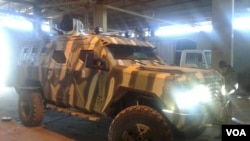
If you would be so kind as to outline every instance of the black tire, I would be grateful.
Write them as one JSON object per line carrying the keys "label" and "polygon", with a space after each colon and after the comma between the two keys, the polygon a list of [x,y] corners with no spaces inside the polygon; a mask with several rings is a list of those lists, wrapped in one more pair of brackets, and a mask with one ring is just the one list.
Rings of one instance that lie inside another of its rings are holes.
{"label": "black tire", "polygon": [[162,116],[155,110],[149,107],[145,106],[132,106],[125,109],[118,114],[113,120],[110,126],[108,136],[108,140],[111,141],[171,141],[173,140],[171,131],[168,125],[164,120]]}
{"label": "black tire", "polygon": [[44,108],[41,94],[37,92],[33,92],[30,94],[21,94],[19,95],[18,110],[20,119],[23,125],[27,126],[28,127],[33,127],[40,126],[42,122],[44,114]]}

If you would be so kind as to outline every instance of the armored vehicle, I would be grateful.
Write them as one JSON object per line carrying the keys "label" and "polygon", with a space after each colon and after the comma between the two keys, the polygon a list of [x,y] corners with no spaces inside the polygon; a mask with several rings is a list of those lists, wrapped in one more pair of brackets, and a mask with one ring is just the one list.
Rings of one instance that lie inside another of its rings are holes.
{"label": "armored vehicle", "polygon": [[223,77],[216,71],[211,69],[202,69],[172,66],[167,65],[155,52],[155,46],[147,42],[112,36],[92,34],[85,35],[81,34],[63,34],[47,40],[35,40],[29,41],[23,45],[20,54],[17,65],[18,71],[14,87],[19,95],[19,101],[18,108],[21,121],[25,126],[32,127],[41,125],[45,110],[50,107],[54,107],[60,111],[68,113],[72,115],[96,121],[102,117],[109,117],[113,119],[109,129],[108,137],[109,141],[151,140],[154,141],[167,141],[172,139],[174,135],[189,137],[195,137],[200,135],[208,125],[225,123],[230,121],[230,102],[227,96],[223,91],[224,81]]}

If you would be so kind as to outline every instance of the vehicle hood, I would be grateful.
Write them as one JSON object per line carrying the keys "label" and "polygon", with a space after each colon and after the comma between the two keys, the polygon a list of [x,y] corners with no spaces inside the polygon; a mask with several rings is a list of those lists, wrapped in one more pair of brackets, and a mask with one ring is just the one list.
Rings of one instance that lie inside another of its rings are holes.
{"label": "vehicle hood", "polygon": [[[137,69],[142,70],[155,72],[162,73],[168,73],[172,75],[183,75],[196,77],[198,79],[203,79],[205,81],[204,79],[211,79],[211,81],[218,79],[222,79],[223,78],[221,74],[215,70],[211,69],[207,69],[193,68],[187,67],[169,66],[157,67],[151,66],[147,67],[141,66]],[[205,80],[208,81],[210,80]]]}
{"label": "vehicle hood", "polygon": [[222,75],[216,71],[211,69],[205,69],[189,68],[170,66],[144,66],[130,65],[132,66],[122,67],[118,67],[119,71],[114,72],[116,77],[118,73],[122,75],[119,75],[120,81],[122,86],[128,87],[141,90],[144,91],[149,91],[159,96],[161,96],[165,94],[166,88],[169,89],[172,87],[176,87],[179,88],[179,87],[184,85],[190,87],[201,84],[212,86],[214,90],[219,90],[221,86],[224,82],[224,79]]}
{"label": "vehicle hood", "polygon": [[185,81],[182,79],[189,80],[191,79],[193,81],[195,80],[199,82],[200,83],[204,83],[216,81],[224,81],[223,78],[223,77],[218,71],[211,69],[203,69],[197,68],[183,67],[173,66],[169,66],[163,65],[165,66],[129,66],[128,68],[132,69],[130,70],[135,72],[137,71],[142,73],[146,75],[147,73],[154,74],[159,74],[163,75],[164,74],[170,77],[167,78],[170,78],[171,76],[171,79],[176,78],[176,80],[183,81]]}

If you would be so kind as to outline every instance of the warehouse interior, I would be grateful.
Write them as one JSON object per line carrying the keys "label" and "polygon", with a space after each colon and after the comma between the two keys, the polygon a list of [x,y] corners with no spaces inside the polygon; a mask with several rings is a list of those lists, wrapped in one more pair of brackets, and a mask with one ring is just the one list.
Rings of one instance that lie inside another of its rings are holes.
{"label": "warehouse interior", "polygon": [[[250,21],[250,0],[156,0],[140,0],[136,1],[130,0],[1,0],[0,5],[1,25],[2,29],[1,36],[2,43],[6,48],[2,47],[1,55],[4,58],[11,58],[9,62],[2,64],[10,66],[5,68],[11,68],[12,64],[16,61],[13,56],[18,56],[19,45],[29,38],[33,36],[32,31],[36,31],[37,27],[34,23],[38,23],[45,33],[52,34],[55,28],[62,20],[64,14],[73,14],[81,18],[83,25],[82,33],[90,33],[97,27],[101,27],[104,33],[113,34],[121,36],[129,35],[129,37],[138,40],[145,40],[154,44],[157,48],[157,53],[169,64],[173,64],[177,44],[183,46],[188,46],[188,42],[195,43],[194,48],[208,50],[212,50],[211,67],[218,70],[218,61],[224,60],[230,63],[238,73],[245,88],[248,88],[248,84],[250,66],[248,62],[250,56],[248,55],[250,43],[249,37],[250,33],[249,25]],[[138,34],[143,34],[143,38],[139,38]],[[4,73],[12,71],[6,69]]]}
{"label": "warehouse interior", "polygon": [[[8,129],[0,135],[0,141],[2,136],[8,139],[19,140],[20,133],[20,139],[29,138],[33,141],[33,135],[39,140],[53,140],[51,137],[56,136],[54,140],[100,140],[107,138],[106,132],[109,130],[110,121],[101,120],[98,124],[66,115],[55,113],[46,111],[45,119],[42,126],[31,130],[27,128],[18,127],[10,122],[9,117],[16,120],[21,123],[17,113],[18,97],[18,90],[11,90],[4,89],[16,82],[15,75],[16,71],[15,67],[19,58],[23,57],[20,53],[23,47],[26,42],[33,41],[53,39],[62,34],[73,36],[85,36],[99,34],[111,37],[118,37],[152,43],[155,47],[156,53],[170,66],[180,65],[180,52],[187,50],[209,51],[210,59],[206,67],[201,67],[202,71],[211,71],[213,69],[219,72],[218,63],[222,60],[227,62],[236,70],[240,89],[232,96],[233,112],[233,117],[232,121],[237,124],[249,124],[249,109],[248,111],[250,96],[250,54],[250,0],[0,0],[0,41],[1,45],[0,50],[0,85],[0,116],[4,117],[7,121],[0,121],[0,130]],[[188,139],[184,141],[200,141],[208,140],[219,141],[220,128],[210,125],[205,125],[210,128],[203,134],[196,139]],[[64,21],[68,22],[67,17],[68,15],[79,18],[80,22],[76,21],[72,22],[78,26],[65,30],[61,30]],[[114,80],[110,78],[111,84],[115,85]],[[222,108],[216,105],[213,109]],[[156,80],[148,80],[153,84]],[[131,85],[135,82],[128,80]],[[190,70],[195,68],[188,66]],[[92,100],[91,96],[86,97]],[[185,69],[176,67],[180,70]],[[159,91],[166,88],[162,87]],[[188,100],[184,98],[184,101],[190,101]],[[139,80],[144,81],[141,77]],[[161,77],[162,74],[156,76]],[[153,87],[150,83],[149,87]],[[173,139],[177,141],[183,140]],[[88,102],[89,105],[94,105]],[[77,33],[73,32],[75,29]]]}

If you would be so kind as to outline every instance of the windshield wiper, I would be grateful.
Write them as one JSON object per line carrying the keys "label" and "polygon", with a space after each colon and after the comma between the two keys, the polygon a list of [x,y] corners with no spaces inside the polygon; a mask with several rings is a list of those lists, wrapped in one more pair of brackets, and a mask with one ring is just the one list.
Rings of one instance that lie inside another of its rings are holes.
{"label": "windshield wiper", "polygon": [[145,65],[147,64],[140,62],[142,61],[131,59],[130,58],[131,61],[137,63],[141,65]]}
{"label": "windshield wiper", "polygon": [[157,60],[152,60],[150,61],[154,64],[162,65],[166,65],[165,64]]}

